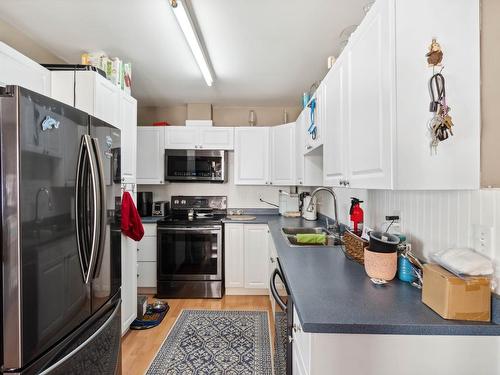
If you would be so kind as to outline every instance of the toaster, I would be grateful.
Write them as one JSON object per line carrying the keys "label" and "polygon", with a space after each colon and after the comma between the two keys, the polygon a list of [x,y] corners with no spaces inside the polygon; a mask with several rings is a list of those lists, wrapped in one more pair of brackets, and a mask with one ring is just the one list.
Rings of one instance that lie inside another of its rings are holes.
{"label": "toaster", "polygon": [[169,202],[167,201],[155,201],[157,202],[153,202],[152,212],[152,216],[166,216],[169,210]]}

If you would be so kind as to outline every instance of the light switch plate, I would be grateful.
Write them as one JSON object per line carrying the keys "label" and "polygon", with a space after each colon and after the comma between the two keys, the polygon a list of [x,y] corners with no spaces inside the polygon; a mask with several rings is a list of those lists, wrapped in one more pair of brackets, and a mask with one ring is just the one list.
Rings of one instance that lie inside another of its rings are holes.
{"label": "light switch plate", "polygon": [[474,225],[474,246],[475,250],[486,256],[491,259],[493,258],[493,227],[482,225]]}

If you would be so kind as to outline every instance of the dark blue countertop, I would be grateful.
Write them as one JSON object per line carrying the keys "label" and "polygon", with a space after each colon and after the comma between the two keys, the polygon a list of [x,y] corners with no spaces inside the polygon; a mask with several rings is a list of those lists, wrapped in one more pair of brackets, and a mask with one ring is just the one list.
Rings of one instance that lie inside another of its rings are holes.
{"label": "dark blue countertop", "polygon": [[149,216],[147,217],[141,217],[141,220],[143,224],[154,224],[161,220],[165,219],[164,218],[163,216]]}
{"label": "dark blue countertop", "polygon": [[274,215],[261,215],[257,222],[267,221],[278,253],[279,261],[299,316],[303,331],[314,333],[390,334],[419,335],[473,335],[496,336],[500,335],[500,325],[493,323],[445,320],[421,302],[421,291],[396,279],[385,286],[375,286],[366,275],[363,266],[347,259],[339,247],[316,248],[312,247],[290,247],[281,232],[281,227],[292,226],[315,227],[323,224],[319,221],[313,222],[296,218],[286,218]]}

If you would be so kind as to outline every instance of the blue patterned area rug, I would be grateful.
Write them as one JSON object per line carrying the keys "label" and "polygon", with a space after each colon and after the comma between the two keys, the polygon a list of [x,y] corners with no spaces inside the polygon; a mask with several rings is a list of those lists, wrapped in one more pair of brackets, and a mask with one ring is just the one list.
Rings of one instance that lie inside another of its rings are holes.
{"label": "blue patterned area rug", "polygon": [[287,339],[287,318],[285,312],[275,312],[275,346],[274,365],[275,375],[286,375],[286,361]]}
{"label": "blue patterned area rug", "polygon": [[268,315],[265,311],[218,311],[196,310],[183,310],[152,363],[146,375],[168,374],[199,375],[272,375],[272,367]]}

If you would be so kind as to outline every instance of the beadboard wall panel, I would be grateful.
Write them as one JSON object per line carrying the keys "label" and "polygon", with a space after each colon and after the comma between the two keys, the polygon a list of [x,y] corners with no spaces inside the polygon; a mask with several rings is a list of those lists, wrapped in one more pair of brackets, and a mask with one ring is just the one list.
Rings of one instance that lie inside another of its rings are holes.
{"label": "beadboard wall panel", "polygon": [[[365,221],[367,225],[379,228],[385,221],[385,215],[399,214],[400,218],[401,231],[407,235],[408,241],[412,243],[415,254],[427,260],[432,253],[444,249],[456,247],[471,247],[482,252],[496,263],[497,285],[496,292],[500,293],[500,189],[485,189],[477,191],[392,191],[372,190],[368,191],[368,208]],[[479,241],[479,231],[480,225],[491,229],[490,247],[481,248]]]}

